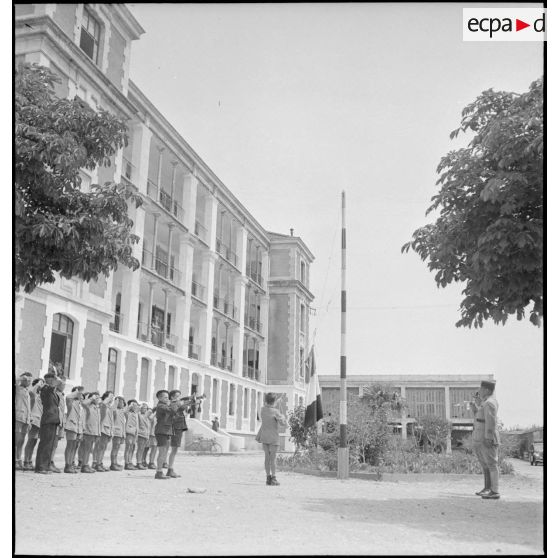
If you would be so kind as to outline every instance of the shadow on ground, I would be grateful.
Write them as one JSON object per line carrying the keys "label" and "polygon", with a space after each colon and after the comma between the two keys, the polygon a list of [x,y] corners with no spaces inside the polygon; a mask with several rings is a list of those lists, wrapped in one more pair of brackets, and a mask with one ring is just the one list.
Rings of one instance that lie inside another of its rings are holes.
{"label": "shadow on ground", "polygon": [[309,499],[305,507],[310,511],[328,513],[352,521],[359,521],[373,525],[396,524],[459,541],[503,543],[534,546],[542,548],[543,538],[543,503],[524,501],[507,501],[503,498],[497,501],[483,500],[475,496],[451,495],[425,499],[373,500],[358,498],[335,499],[323,498]]}

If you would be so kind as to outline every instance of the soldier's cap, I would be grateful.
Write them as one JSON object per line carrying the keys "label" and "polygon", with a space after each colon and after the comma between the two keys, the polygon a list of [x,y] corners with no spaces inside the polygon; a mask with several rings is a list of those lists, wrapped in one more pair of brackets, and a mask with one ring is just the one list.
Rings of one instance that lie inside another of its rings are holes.
{"label": "soldier's cap", "polygon": [[483,387],[491,389],[494,389],[496,384],[496,381],[494,380],[482,380],[480,386]]}

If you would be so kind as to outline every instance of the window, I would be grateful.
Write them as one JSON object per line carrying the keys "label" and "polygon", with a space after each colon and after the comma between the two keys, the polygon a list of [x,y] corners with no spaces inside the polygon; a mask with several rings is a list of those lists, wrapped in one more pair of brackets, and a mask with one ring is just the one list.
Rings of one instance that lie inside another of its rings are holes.
{"label": "window", "polygon": [[91,60],[97,64],[99,41],[100,43],[100,26],[97,20],[92,15],[88,9],[84,8],[81,30],[80,43],[80,47]]}
{"label": "window", "polygon": [[235,400],[235,385],[231,384],[230,386],[229,393],[229,403],[228,414],[230,415],[234,415],[234,410],[235,404],[234,406]]}
{"label": "window", "polygon": [[150,363],[148,359],[142,357],[141,364],[140,386],[139,397],[140,401],[146,401],[148,397],[148,390],[149,368]]}
{"label": "window", "polygon": [[301,304],[300,309],[300,332],[303,333],[305,332],[305,308],[304,304]]}
{"label": "window", "polygon": [[175,384],[176,368],[173,366],[169,366],[168,381],[168,389],[169,391],[175,389]]}
{"label": "window", "polygon": [[305,367],[304,350],[302,347],[299,351],[299,375],[301,378],[305,376]]}
{"label": "window", "polygon": [[300,281],[304,284],[306,284],[306,266],[304,261],[301,261],[300,264]]}
{"label": "window", "polygon": [[244,418],[248,418],[249,414],[249,389],[245,387],[244,391],[243,412],[243,416]]}
{"label": "window", "polygon": [[61,314],[54,314],[53,319],[50,353],[50,362],[54,365],[60,364],[66,377],[70,377],[70,370],[73,334],[74,324],[72,320],[66,316]]}
{"label": "window", "polygon": [[113,348],[109,348],[108,357],[107,383],[106,391],[116,392],[116,382],[117,360],[118,354],[116,349]]}

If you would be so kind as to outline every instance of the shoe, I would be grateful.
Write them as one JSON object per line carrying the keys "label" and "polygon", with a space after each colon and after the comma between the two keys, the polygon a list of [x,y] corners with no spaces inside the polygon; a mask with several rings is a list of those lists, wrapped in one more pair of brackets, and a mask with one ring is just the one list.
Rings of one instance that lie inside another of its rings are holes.
{"label": "shoe", "polygon": [[75,473],[75,469],[71,466],[67,465],[64,468],[64,473]]}
{"label": "shoe", "polygon": [[145,470],[146,469],[148,468],[148,466],[147,462],[143,461],[145,462],[142,462],[142,464]]}
{"label": "shoe", "polygon": [[143,470],[145,470],[147,467],[142,464],[137,464],[136,467],[136,469]]}
{"label": "shoe", "polygon": [[126,463],[124,469],[127,470],[136,470],[136,467],[133,465],[129,463],[127,465]]}
{"label": "shoe", "polygon": [[475,495],[481,496],[490,492],[490,489],[488,488],[483,488],[483,489],[477,492],[475,492]]}
{"label": "shoe", "polygon": [[271,485],[271,479],[272,479],[271,475],[267,475],[266,484],[267,485]]}
{"label": "shoe", "polygon": [[163,464],[163,468],[168,468],[168,463],[166,462],[164,463]]}
{"label": "shoe", "polygon": [[97,471],[91,467],[87,465],[85,465],[81,468],[81,472],[84,473],[94,473]]}
{"label": "shoe", "polygon": [[487,493],[482,495],[482,498],[485,499],[498,499],[500,498],[500,494],[491,490]]}
{"label": "shoe", "polygon": [[168,480],[169,478],[170,477],[164,476],[162,471],[157,471],[154,478],[160,480]]}
{"label": "shoe", "polygon": [[80,459],[80,462],[79,460],[77,466],[80,470],[83,466],[83,463]]}
{"label": "shoe", "polygon": [[156,467],[155,463],[149,463],[148,465],[148,469],[156,469]]}
{"label": "shoe", "polygon": [[81,472],[81,468],[78,467],[74,465],[70,466],[72,467],[73,472],[77,474]]}
{"label": "shoe", "polygon": [[106,470],[102,464],[98,464],[94,466],[93,465],[93,469],[97,472],[106,472]]}
{"label": "shoe", "polygon": [[42,474],[49,474],[53,473],[49,470],[41,469],[37,470],[35,470],[35,473]]}
{"label": "shoe", "polygon": [[167,477],[174,478],[179,478],[182,477],[173,470],[175,469],[170,468],[169,468],[166,474]]}
{"label": "shoe", "polygon": [[274,475],[272,475],[270,480],[269,484],[273,486],[277,486],[281,483],[279,483]]}
{"label": "shoe", "polygon": [[15,470],[23,471],[24,470],[23,465],[21,460],[15,462]]}
{"label": "shoe", "polygon": [[23,464],[23,470],[26,471],[30,471],[35,470],[31,461],[24,461]]}
{"label": "shoe", "polygon": [[62,472],[61,469],[57,468],[54,464],[51,464],[49,470],[54,473],[60,473]]}
{"label": "shoe", "polygon": [[116,464],[111,464],[110,469],[112,471],[119,471],[123,470],[123,466]]}

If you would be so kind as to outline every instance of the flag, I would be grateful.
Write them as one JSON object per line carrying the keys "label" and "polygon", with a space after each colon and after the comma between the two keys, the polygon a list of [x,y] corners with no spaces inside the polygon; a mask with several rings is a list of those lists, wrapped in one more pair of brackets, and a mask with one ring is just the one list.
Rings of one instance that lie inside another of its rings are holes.
{"label": "flag", "polygon": [[315,426],[319,420],[323,419],[323,413],[321,400],[321,396],[315,363],[314,348],[312,347],[309,355],[306,361],[306,365],[309,375],[309,382],[306,391],[306,395],[305,399],[306,403],[304,426],[307,427]]}

